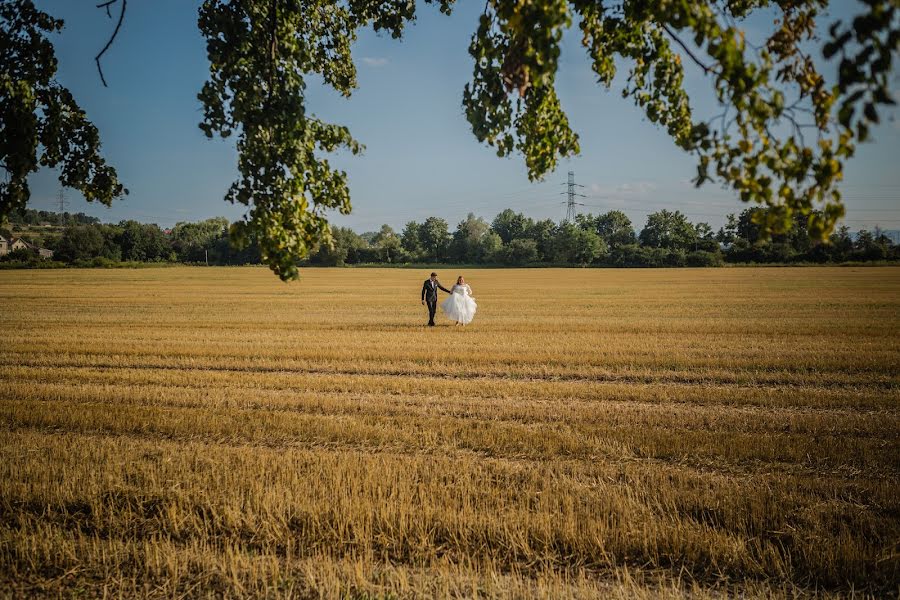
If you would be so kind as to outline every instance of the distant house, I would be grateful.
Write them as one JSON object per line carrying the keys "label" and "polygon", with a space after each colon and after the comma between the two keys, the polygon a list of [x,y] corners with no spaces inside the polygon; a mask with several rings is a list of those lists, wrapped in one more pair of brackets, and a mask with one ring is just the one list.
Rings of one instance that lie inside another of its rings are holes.
{"label": "distant house", "polygon": [[21,238],[11,238],[9,245],[9,253],[13,252],[17,250],[28,250],[32,247],[28,242]]}
{"label": "distant house", "polygon": [[39,247],[27,241],[20,237],[16,238],[7,239],[0,234],[0,256],[5,255],[20,250],[26,250],[46,259],[51,259],[55,253],[52,250]]}

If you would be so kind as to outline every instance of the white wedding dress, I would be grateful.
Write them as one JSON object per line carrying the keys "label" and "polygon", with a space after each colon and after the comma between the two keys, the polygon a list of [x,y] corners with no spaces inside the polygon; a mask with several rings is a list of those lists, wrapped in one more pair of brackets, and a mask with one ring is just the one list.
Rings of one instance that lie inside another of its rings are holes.
{"label": "white wedding dress", "polygon": [[471,295],[472,291],[468,284],[454,285],[448,298],[442,302],[441,307],[447,317],[454,321],[464,324],[470,323],[473,319],[477,309],[477,305],[474,299]]}

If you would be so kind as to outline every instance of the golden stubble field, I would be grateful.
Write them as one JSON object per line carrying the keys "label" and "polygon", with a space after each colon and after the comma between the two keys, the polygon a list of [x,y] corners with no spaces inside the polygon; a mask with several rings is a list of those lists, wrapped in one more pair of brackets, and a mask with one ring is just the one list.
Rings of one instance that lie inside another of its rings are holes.
{"label": "golden stubble field", "polygon": [[[679,270],[471,270],[465,273],[481,309],[473,326],[428,328],[418,294],[427,270],[307,269],[300,284],[282,284],[263,268],[182,268],[130,270],[0,271],[0,596],[145,597],[600,597],[844,595],[897,596],[900,567],[900,268],[814,268]],[[440,278],[449,285],[458,273],[443,269]]]}

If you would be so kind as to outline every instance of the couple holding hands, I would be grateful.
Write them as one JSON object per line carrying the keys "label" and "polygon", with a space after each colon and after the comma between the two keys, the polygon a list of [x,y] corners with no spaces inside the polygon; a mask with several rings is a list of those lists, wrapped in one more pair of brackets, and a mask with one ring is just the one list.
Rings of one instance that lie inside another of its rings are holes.
{"label": "couple holding hands", "polygon": [[435,326],[434,318],[436,313],[438,296],[437,289],[442,290],[451,295],[440,306],[448,318],[455,321],[457,326],[461,325],[465,326],[473,320],[477,307],[470,286],[466,284],[463,276],[459,276],[455,285],[449,291],[439,283],[436,273],[432,272],[429,278],[423,284],[421,295],[422,304],[428,306],[429,314],[428,326]]}

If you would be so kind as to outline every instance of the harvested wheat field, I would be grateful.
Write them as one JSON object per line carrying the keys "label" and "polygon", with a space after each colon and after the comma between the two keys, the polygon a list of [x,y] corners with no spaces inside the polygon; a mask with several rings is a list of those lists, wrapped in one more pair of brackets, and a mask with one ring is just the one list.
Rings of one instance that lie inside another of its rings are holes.
{"label": "harvested wheat field", "polygon": [[[679,270],[470,270],[465,273],[480,307],[472,326],[427,328],[418,296],[426,271],[393,269],[307,269],[299,284],[283,284],[264,268],[181,268],[132,270],[0,271],[0,584],[3,596],[260,597],[338,598],[523,597],[897,596],[900,567],[900,268],[810,268]],[[442,269],[445,284],[458,273]]]}

